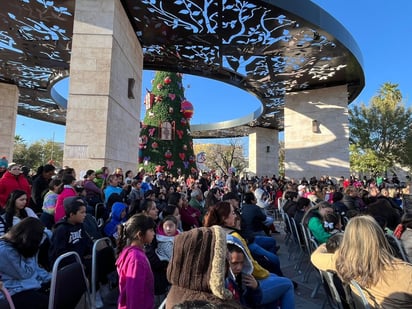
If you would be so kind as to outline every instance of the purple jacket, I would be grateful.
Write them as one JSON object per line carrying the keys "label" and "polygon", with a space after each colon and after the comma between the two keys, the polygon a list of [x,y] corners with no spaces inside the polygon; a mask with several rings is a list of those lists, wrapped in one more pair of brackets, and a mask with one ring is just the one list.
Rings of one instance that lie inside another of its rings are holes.
{"label": "purple jacket", "polygon": [[119,287],[120,293],[118,303],[118,309],[154,309],[154,279],[150,264],[143,250],[135,246],[128,246],[130,247],[125,247],[118,257],[116,264],[119,277]]}

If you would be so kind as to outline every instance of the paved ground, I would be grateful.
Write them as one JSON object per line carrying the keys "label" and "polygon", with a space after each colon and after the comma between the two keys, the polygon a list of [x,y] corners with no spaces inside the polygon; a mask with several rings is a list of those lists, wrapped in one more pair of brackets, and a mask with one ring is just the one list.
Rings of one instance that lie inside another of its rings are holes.
{"label": "paved ground", "polygon": [[[307,282],[303,282],[303,274],[294,269],[298,261],[297,254],[290,256],[288,250],[289,246],[285,244],[285,235],[283,232],[283,226],[280,226],[277,222],[277,230],[282,232],[279,234],[274,234],[277,242],[281,247],[278,253],[281,263],[281,268],[285,276],[297,282],[299,286],[295,291],[296,309],[300,308],[305,309],[317,309],[322,308],[326,296],[322,285],[316,294],[312,297],[313,290],[317,285],[319,281],[319,276],[317,272],[313,270],[310,274]],[[303,262],[301,268],[304,269],[310,262],[308,258],[306,257]],[[329,308],[329,306],[325,306],[325,308]]]}
{"label": "paved ground", "polygon": [[[321,309],[326,297],[323,287],[319,288],[317,293],[312,297],[313,292],[319,281],[319,275],[314,271],[311,272],[307,281],[308,282],[303,282],[303,274],[295,269],[298,260],[296,254],[290,256],[289,251],[288,253],[289,245],[285,245],[285,235],[283,231],[283,227],[280,223],[276,223],[278,231],[281,231],[281,234],[273,234],[278,243],[281,247],[278,253],[281,263],[281,267],[284,274],[286,276],[298,283],[298,287],[295,291],[296,309]],[[306,257],[302,264],[302,270],[310,263],[307,257]],[[105,309],[114,309],[118,306],[105,306]],[[324,308],[330,308],[327,304]]]}

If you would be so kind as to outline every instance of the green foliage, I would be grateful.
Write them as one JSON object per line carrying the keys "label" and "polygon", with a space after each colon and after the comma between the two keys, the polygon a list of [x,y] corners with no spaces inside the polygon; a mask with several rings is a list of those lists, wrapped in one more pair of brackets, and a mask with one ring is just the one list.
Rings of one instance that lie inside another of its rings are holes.
{"label": "green foliage", "polygon": [[37,141],[28,146],[20,136],[16,136],[15,139],[13,157],[13,161],[19,164],[27,166],[35,170],[40,166],[46,164],[51,160],[54,160],[54,165],[59,166],[59,163],[61,163],[63,158],[63,150],[61,146],[57,143],[50,141],[43,140]]}
{"label": "green foliage", "polygon": [[363,104],[356,106],[349,110],[350,137],[351,149],[351,165],[352,169],[365,172],[385,172],[396,163],[405,163],[409,159],[402,154],[402,150],[410,148],[411,141],[408,137],[412,126],[411,108],[406,109],[402,100],[402,96],[397,84],[385,83],[379,90],[377,95],[372,98],[368,107]]}
{"label": "green foliage", "polygon": [[[142,124],[139,141],[139,166],[143,166],[147,171],[154,172],[156,168],[160,167],[174,175],[183,174],[188,175],[196,171],[195,158],[193,150],[193,142],[190,133],[190,119],[186,118],[182,112],[181,107],[181,103],[185,100],[184,89],[182,83],[182,74],[178,73],[164,72],[157,72],[152,82],[152,88],[151,92],[155,97],[153,105],[147,110]],[[162,139],[162,125],[165,121],[172,124],[171,140]],[[166,159],[165,154],[171,152],[171,157]],[[170,82],[165,81],[170,78]]]}

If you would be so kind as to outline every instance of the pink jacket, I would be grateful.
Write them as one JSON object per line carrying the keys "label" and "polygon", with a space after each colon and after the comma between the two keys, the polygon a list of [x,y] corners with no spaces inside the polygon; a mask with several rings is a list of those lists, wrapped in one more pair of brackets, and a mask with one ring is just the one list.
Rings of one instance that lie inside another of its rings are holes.
{"label": "pink jacket", "polygon": [[55,209],[55,213],[54,217],[55,219],[55,223],[56,223],[65,216],[65,212],[63,204],[64,199],[68,197],[75,196],[77,196],[77,194],[74,188],[70,186],[65,186],[63,190],[58,196]]}
{"label": "pink jacket", "polygon": [[135,246],[124,247],[116,262],[117,270],[119,277],[119,283],[120,293],[118,301],[118,309],[154,309],[154,279],[150,264],[143,250]]}

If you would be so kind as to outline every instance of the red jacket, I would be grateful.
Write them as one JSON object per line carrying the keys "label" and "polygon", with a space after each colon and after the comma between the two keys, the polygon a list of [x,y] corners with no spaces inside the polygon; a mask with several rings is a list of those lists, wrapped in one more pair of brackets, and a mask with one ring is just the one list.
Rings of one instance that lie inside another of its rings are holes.
{"label": "red jacket", "polygon": [[0,208],[4,208],[10,193],[16,190],[21,190],[26,192],[27,196],[27,201],[29,201],[31,196],[31,187],[28,181],[23,174],[16,176],[12,174],[8,171],[6,171],[3,176],[0,180]]}

